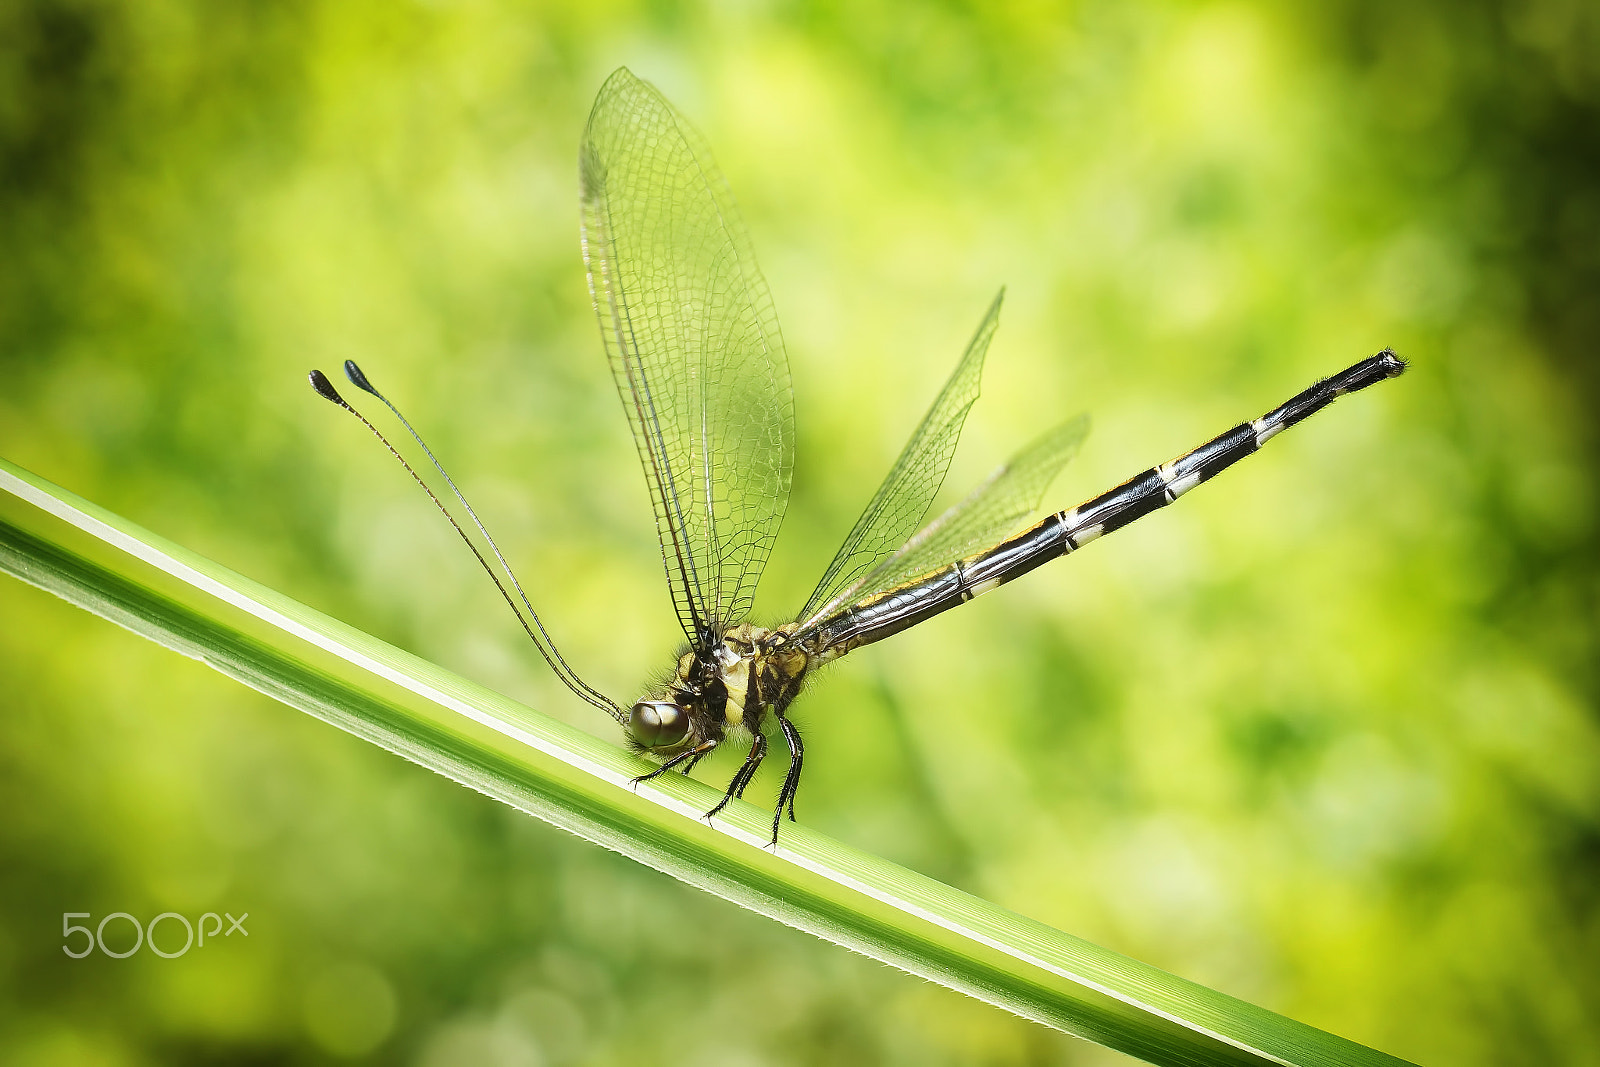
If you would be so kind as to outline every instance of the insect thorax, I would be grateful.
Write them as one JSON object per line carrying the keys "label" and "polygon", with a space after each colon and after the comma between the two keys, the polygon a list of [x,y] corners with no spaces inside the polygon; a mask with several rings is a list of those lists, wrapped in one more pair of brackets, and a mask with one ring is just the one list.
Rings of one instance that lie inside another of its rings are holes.
{"label": "insect thorax", "polygon": [[673,685],[680,693],[698,693],[704,697],[703,708],[718,726],[759,729],[766,711],[776,706],[780,711],[797,695],[812,661],[808,653],[790,639],[794,624],[769,629],[747,623],[728,629],[710,651],[709,660],[692,649],[683,652],[676,667]]}

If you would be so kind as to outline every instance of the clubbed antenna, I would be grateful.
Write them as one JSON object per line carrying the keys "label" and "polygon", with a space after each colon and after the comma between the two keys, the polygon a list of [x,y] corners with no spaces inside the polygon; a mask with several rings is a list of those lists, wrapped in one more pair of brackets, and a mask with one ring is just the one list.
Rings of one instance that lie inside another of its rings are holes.
{"label": "clubbed antenna", "polygon": [[[579,697],[625,724],[627,717],[617,704],[584,682],[566,662],[549,636],[521,585],[482,522],[426,443],[396,407],[376,389],[354,361],[346,360],[344,369],[351,383],[384,403],[422,449],[489,546],[505,577],[504,581],[444,504],[415,470],[376,427],[341,396],[323,372],[313,369],[309,375],[311,385],[319,395],[351,414],[372,432],[423,490],[467,546],[501,594],[542,656],[561,681]],[[515,600],[507,586],[507,582],[517,595]]]}

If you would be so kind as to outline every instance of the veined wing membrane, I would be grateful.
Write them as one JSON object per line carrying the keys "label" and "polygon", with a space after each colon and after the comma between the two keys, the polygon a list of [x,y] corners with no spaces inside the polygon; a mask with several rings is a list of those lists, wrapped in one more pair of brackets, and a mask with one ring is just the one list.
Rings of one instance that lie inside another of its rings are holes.
{"label": "veined wing membrane", "polygon": [[957,366],[835,556],[800,615],[802,630],[848,601],[859,599],[857,593],[868,573],[916,531],[943,482],[969,410],[979,395],[983,361],[996,328],[1004,290],[996,297]]}
{"label": "veined wing membrane", "polygon": [[692,642],[747,615],[787,504],[794,453],[793,411],[788,366],[773,306],[728,187],[704,143],[684,118],[651,86],[620,67],[602,87],[586,127],[580,158],[584,255],[609,362],[634,435],[655,512],[663,559],[681,625]]}
{"label": "veined wing membrane", "polygon": [[989,475],[963,499],[918,531],[901,547],[862,578],[849,592],[849,605],[871,600],[912,580],[926,576],[958,560],[990,548],[1014,531],[1037,508],[1042,496],[1062,468],[1076,454],[1089,430],[1088,416],[1080,415],[1041,436]]}

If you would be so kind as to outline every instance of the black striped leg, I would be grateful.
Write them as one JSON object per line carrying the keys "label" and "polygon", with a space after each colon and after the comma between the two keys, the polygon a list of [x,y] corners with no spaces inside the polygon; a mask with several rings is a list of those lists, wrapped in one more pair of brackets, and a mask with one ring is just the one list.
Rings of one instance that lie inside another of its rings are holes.
{"label": "black striped leg", "polygon": [[682,771],[685,775],[702,758],[717,746],[716,740],[708,740],[696,747],[679,754],[667,760],[659,767],[645,774],[631,779],[634,785],[654,778],[687,762],[688,766]]}
{"label": "black striped leg", "polygon": [[795,821],[794,804],[803,765],[804,749],[798,729],[779,711],[776,716],[789,748],[791,761],[775,807],[771,845],[775,846],[783,813],[786,805],[790,822]]}
{"label": "black striped leg", "polygon": [[732,799],[740,796],[759,767],[767,751],[767,742],[765,736],[758,731],[753,734],[754,740],[745,761],[730,783],[723,798],[713,808],[706,812],[704,817],[708,819],[722,811]]}

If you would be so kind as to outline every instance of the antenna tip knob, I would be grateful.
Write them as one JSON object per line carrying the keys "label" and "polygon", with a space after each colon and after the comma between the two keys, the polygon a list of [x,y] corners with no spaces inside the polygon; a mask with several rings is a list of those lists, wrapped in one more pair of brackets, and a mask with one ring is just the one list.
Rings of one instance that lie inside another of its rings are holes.
{"label": "antenna tip knob", "polygon": [[321,370],[313,369],[309,374],[309,379],[312,386],[319,395],[331,402],[342,405],[345,403],[325,374]]}
{"label": "antenna tip knob", "polygon": [[344,371],[350,382],[359,388],[375,396],[381,397],[376,388],[372,385],[363,372],[353,360],[347,359],[344,363]]}

